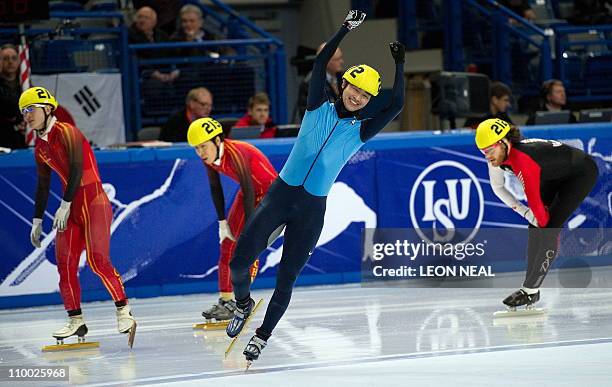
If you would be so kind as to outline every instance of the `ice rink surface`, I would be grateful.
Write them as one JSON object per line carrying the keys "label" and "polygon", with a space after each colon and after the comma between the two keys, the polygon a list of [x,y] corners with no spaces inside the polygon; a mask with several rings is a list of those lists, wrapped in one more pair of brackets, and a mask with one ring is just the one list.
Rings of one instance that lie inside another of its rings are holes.
{"label": "ice rink surface", "polygon": [[[194,331],[191,324],[202,321],[200,313],[217,299],[215,295],[207,294],[132,300],[132,307],[139,325],[133,350],[127,347],[126,337],[117,333],[114,306],[111,302],[83,304],[83,310],[89,330],[88,341],[100,341],[100,349],[49,353],[40,352],[43,345],[54,344],[50,333],[64,324],[65,314],[61,306],[0,311],[0,364],[10,366],[69,365],[71,383],[93,386],[125,385],[220,386],[439,386],[511,385],[550,386],[612,386],[612,289],[544,289],[539,306],[547,308],[548,314],[540,316],[493,319],[493,311],[502,310],[500,301],[514,289],[367,289],[353,285],[296,289],[289,309],[259,359],[245,375],[242,350],[265,314],[265,304],[226,361],[222,357],[229,340],[223,331],[212,332]],[[254,297],[269,300],[270,291],[253,292]],[[61,385],[61,383],[9,383],[3,385]]]}

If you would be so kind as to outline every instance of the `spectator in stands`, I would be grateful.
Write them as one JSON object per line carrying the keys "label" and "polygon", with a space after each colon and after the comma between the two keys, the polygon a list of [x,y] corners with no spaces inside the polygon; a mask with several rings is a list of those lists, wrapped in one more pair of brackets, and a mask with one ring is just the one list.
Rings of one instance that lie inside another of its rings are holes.
{"label": "spectator in stands", "polygon": [[[203,23],[203,15],[201,10],[198,6],[191,4],[186,4],[181,9],[179,13],[180,21],[180,27],[178,31],[172,35],[171,40],[178,42],[200,42],[217,40],[216,36],[210,32],[205,30]],[[183,57],[194,56],[208,56],[217,57],[221,54],[226,55],[231,55],[233,50],[227,48],[211,47],[193,47],[189,48],[183,48],[178,50],[178,55]]]}
{"label": "spectator in stands", "polygon": [[[134,21],[128,31],[128,40],[130,44],[156,43],[169,42],[169,36],[163,31],[157,28],[157,14],[151,7],[143,6],[136,12]],[[179,75],[179,71],[175,70],[168,72],[162,72],[158,70],[154,70],[151,74],[151,78],[164,83],[173,82]],[[138,50],[138,57],[142,59],[155,58],[160,56],[159,50]]]}
{"label": "spectator in stands", "polygon": [[162,128],[160,134],[160,140],[171,142],[187,142],[187,133],[190,123],[195,120],[201,118],[209,117],[213,106],[213,97],[211,92],[207,88],[199,87],[189,91],[186,97],[185,108],[177,112],[171,116],[169,118]]}
{"label": "spectator in stands", "polygon": [[273,138],[276,134],[276,126],[270,117],[270,101],[268,96],[264,91],[256,94],[249,99],[247,113],[236,122],[234,128],[253,126],[261,126],[263,129],[260,136],[262,138]]}
{"label": "spectator in stands", "polygon": [[501,0],[500,3],[512,11],[530,22],[534,22],[536,18],[536,15],[534,11],[531,7],[528,0]]}
{"label": "spectator in stands", "polygon": [[[151,7],[145,6],[138,9],[135,15],[134,20],[128,31],[128,39],[130,44],[155,43],[169,41],[169,36],[163,31],[157,28],[157,14]],[[154,57],[154,54],[149,51],[140,51],[138,53],[139,57],[144,58]]]}
{"label": "spectator in stands", "polygon": [[21,88],[19,80],[19,61],[17,48],[11,44],[5,44],[0,47],[0,105],[2,108],[0,111],[0,147],[5,147],[14,149],[27,147],[25,141],[25,123],[18,107],[18,103],[21,92]]}
{"label": "spectator in stands", "polygon": [[490,86],[490,112],[481,117],[472,117],[467,119],[463,127],[470,127],[475,129],[482,121],[492,118],[499,118],[512,124],[513,123],[506,111],[511,107],[512,93],[509,87],[505,84],[501,82],[492,82]]}
{"label": "spectator in stands", "polygon": [[[341,83],[341,78],[344,71],[344,62],[342,50],[338,48],[328,63],[326,69],[326,78],[325,91],[327,96],[330,101],[335,101],[339,96],[339,86]],[[294,114],[294,116],[303,117],[306,109],[308,90],[308,85],[312,74],[310,71],[306,76],[300,85],[298,91],[297,110]],[[316,52],[317,56],[326,44],[324,41],[318,48]]]}
{"label": "spectator in stands", "polygon": [[148,6],[154,9],[158,16],[157,25],[158,28],[170,36],[176,31],[176,23],[182,3],[182,0],[132,0],[135,9],[139,9],[144,6]]}
{"label": "spectator in stands", "polygon": [[[531,112],[525,125],[531,125],[535,124],[536,111],[563,111],[567,101],[566,98],[565,88],[561,80],[555,79],[544,81],[540,90],[541,104],[536,110]],[[573,114],[569,114],[569,118],[568,123],[577,123],[576,119]]]}

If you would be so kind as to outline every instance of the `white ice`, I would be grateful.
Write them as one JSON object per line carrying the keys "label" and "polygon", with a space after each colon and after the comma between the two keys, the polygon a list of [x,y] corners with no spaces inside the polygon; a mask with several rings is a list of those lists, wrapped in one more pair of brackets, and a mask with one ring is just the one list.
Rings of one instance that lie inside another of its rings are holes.
{"label": "white ice", "polygon": [[[545,386],[611,386],[612,379],[612,289],[544,289],[540,305],[549,311],[545,316],[493,320],[493,312],[501,309],[501,300],[513,289],[368,289],[352,285],[296,289],[290,307],[259,359],[245,375],[242,351],[253,331],[262,321],[266,309],[260,311],[227,360],[222,357],[229,340],[222,331],[215,332],[193,331],[191,325],[201,321],[200,312],[216,301],[216,295],[208,294],[131,300],[131,305],[139,324],[134,349],[127,348],[126,337],[117,333],[114,307],[111,302],[87,303],[82,308],[89,328],[88,341],[100,341],[100,349],[57,353],[41,353],[41,346],[55,343],[49,334],[64,323],[65,313],[61,306],[43,307],[0,311],[0,366],[69,365],[71,383],[85,385],[116,385],[235,386],[428,386],[522,385]],[[255,291],[252,296],[269,299],[271,291]]]}

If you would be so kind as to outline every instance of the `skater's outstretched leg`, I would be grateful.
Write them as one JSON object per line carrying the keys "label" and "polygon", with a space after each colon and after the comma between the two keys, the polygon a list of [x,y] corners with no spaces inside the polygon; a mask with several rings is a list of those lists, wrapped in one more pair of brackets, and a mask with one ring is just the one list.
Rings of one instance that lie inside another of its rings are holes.
{"label": "skater's outstretched leg", "polygon": [[237,242],[233,257],[230,262],[231,280],[237,304],[246,305],[246,301],[250,298],[251,267],[259,255],[266,249],[269,236],[282,224],[285,223],[286,212],[283,206],[278,205],[274,206],[270,205],[281,195],[274,195],[275,182],[266,196],[249,219]]}
{"label": "skater's outstretched leg", "polygon": [[258,330],[263,338],[267,340],[285,312],[290,302],[293,288],[297,278],[309,259],[320,235],[323,225],[326,204],[325,199],[311,200],[308,207],[300,217],[286,226],[282,257],[278,267],[276,287],[267,308],[263,323]]}

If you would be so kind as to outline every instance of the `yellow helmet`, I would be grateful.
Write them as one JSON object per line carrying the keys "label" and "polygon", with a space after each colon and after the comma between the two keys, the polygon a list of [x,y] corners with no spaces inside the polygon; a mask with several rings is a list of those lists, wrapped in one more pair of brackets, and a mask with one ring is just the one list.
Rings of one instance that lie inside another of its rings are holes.
{"label": "yellow helmet", "polygon": [[342,78],[346,80],[349,83],[367,92],[373,96],[377,96],[381,89],[381,78],[378,72],[370,66],[363,64],[360,65],[352,66],[344,73]]}
{"label": "yellow helmet", "polygon": [[479,124],[476,130],[475,141],[478,148],[483,149],[488,147],[496,143],[505,137],[510,130],[511,125],[507,122],[498,118],[492,118],[484,121]]}
{"label": "yellow helmet", "polygon": [[35,104],[44,104],[51,105],[54,111],[57,108],[58,104],[56,100],[52,94],[46,89],[42,87],[31,87],[22,93],[19,99],[19,107],[20,111],[29,106]]}
{"label": "yellow helmet", "polygon": [[203,143],[209,141],[218,135],[223,133],[222,126],[219,122],[209,117],[201,118],[194,121],[189,125],[187,136],[188,142],[190,146],[194,147]]}

